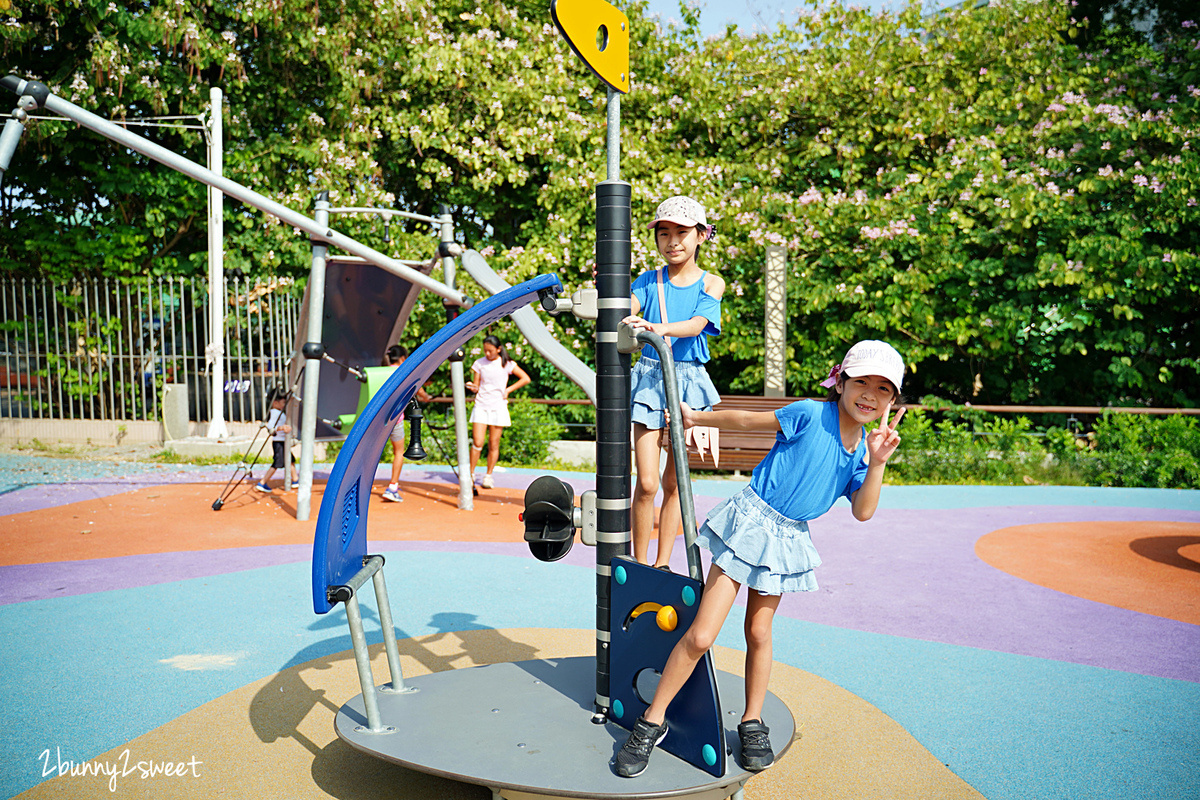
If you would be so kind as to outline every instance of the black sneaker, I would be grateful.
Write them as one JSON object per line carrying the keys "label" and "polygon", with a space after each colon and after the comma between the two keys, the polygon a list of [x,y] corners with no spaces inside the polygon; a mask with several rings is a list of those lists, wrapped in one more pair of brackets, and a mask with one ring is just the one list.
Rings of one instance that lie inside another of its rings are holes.
{"label": "black sneaker", "polygon": [[617,775],[624,777],[634,777],[640,774],[646,769],[651,752],[667,735],[668,729],[665,723],[657,726],[646,721],[644,717],[639,717],[634,726],[626,742],[616,756],[615,761]]}
{"label": "black sneaker", "polygon": [[739,724],[738,733],[741,743],[741,764],[744,769],[754,772],[762,771],[771,766],[774,760],[774,756],[768,736],[769,728],[759,720],[750,720]]}

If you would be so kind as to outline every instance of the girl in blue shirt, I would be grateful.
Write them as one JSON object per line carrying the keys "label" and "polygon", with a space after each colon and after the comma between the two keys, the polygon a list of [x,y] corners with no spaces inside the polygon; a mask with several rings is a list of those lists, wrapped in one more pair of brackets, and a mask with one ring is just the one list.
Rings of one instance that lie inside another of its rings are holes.
{"label": "girl in blue shirt", "polygon": [[[868,521],[876,510],[886,463],[901,441],[895,429],[904,413],[903,407],[889,424],[889,414],[901,387],[905,366],[899,352],[884,342],[869,340],[857,343],[823,384],[831,389],[825,401],[803,400],[772,412],[725,411],[695,412],[685,404],[681,409],[684,426],[713,425],[736,430],[775,431],[776,443],[754,471],[749,486],[711,511],[696,540],[712,553],[712,564],[695,620],[671,653],[649,708],[639,719],[616,760],[616,773],[631,778],[645,769],[652,748],[667,735],[666,715],[670,703],[718,634],[742,584],[748,586],[746,621],[745,709],[738,731],[741,742],[741,765],[754,772],[770,766],[774,759],[762,713],[773,656],[771,634],[773,618],[783,593],[818,589],[813,571],[821,562],[809,535],[807,520],[824,514],[840,496],[848,497],[857,520]],[[864,424],[879,420],[877,429],[864,436]]]}
{"label": "girl in blue shirt", "polygon": [[[726,285],[719,276],[701,270],[697,263],[700,244],[713,236],[714,228],[707,223],[704,207],[691,197],[675,196],[661,202],[649,227],[654,230],[656,245],[666,266],[642,274],[632,283],[631,314],[624,321],[636,329],[644,329],[665,337],[672,350],[681,400],[694,408],[708,410],[721,399],[704,366],[710,357],[707,339],[720,333],[720,301]],[[665,426],[666,397],[658,351],[647,344],[631,372],[631,412],[636,476],[631,513],[634,557],[641,563],[648,563],[648,549],[654,522],[654,500],[659,488],[660,435]],[[661,479],[663,493],[655,567],[667,568],[675,538],[681,531],[681,514],[673,455],[668,447],[665,467]]]}

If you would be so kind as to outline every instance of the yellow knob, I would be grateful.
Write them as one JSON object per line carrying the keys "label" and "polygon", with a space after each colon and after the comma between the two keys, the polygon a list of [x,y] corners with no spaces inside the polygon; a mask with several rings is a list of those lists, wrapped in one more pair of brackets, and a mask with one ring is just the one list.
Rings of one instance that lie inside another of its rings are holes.
{"label": "yellow knob", "polygon": [[673,631],[676,627],[678,623],[678,614],[672,606],[667,605],[660,608],[656,615],[656,621],[660,629],[667,632]]}

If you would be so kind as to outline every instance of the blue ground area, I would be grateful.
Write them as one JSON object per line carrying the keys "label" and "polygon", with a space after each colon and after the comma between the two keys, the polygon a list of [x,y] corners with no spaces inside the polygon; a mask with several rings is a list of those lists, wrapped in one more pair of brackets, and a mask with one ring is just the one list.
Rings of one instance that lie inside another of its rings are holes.
{"label": "blue ground area", "polygon": [[[953,634],[915,636],[781,613],[775,629],[775,659],[832,681],[881,709],[988,800],[1043,798],[1200,798],[1200,682],[1145,674],[1154,671],[1098,667],[1086,657],[1035,657],[1006,646],[965,646]],[[44,780],[36,754],[57,747],[83,760],[122,744],[224,694],[290,667],[351,649],[342,611],[313,615],[306,553],[295,545],[261,549],[263,567],[202,572],[166,582],[104,588],[93,575],[87,592],[0,604],[0,635],[5,639],[6,667],[0,674],[0,704],[8,717],[0,737],[0,798],[12,797]],[[549,565],[532,559],[522,545],[382,541],[399,638],[475,629],[541,628],[590,629],[594,626],[594,569],[584,556]],[[974,507],[1140,509],[1152,517],[1200,524],[1200,492],[1033,487],[897,487],[884,491],[883,509],[948,511],[967,516]],[[12,514],[21,495],[36,485],[69,488],[88,483],[141,486],[148,481],[176,482],[215,472],[170,466],[72,462],[62,459],[2,456],[0,471],[0,516]],[[1164,647],[1200,659],[1200,629],[1180,623]],[[228,657],[226,667],[197,671],[176,669],[171,660],[196,652]],[[732,481],[697,481],[697,499],[725,497],[742,485]],[[725,625],[720,644],[742,650],[740,605]],[[916,585],[892,598],[896,605],[921,603],[925,587]],[[899,552],[921,545],[909,534],[879,544]],[[377,617],[367,603],[369,641],[379,641]],[[508,470],[506,480],[520,481],[541,473]],[[399,587],[427,586],[436,575],[437,591],[403,591]],[[194,556],[216,564],[223,554],[210,552]],[[5,568],[6,589],[22,573]],[[578,491],[591,476],[570,475]],[[111,559],[110,572],[121,572],[123,559]]]}

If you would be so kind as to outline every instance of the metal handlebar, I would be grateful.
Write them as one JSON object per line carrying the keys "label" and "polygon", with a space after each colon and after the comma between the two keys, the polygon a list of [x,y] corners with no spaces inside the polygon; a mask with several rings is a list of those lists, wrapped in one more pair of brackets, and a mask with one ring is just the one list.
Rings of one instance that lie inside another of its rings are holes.
{"label": "metal handlebar", "polygon": [[696,542],[697,532],[694,504],[682,419],[679,412],[681,400],[675,374],[674,358],[670,348],[661,336],[645,330],[634,331],[627,323],[621,322],[618,326],[618,350],[631,353],[636,347],[636,343],[649,344],[658,352],[662,368],[668,408],[672,413],[668,414],[669,441],[674,460],[688,565],[690,578],[703,582],[703,577],[698,546]]}

